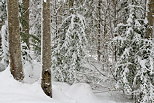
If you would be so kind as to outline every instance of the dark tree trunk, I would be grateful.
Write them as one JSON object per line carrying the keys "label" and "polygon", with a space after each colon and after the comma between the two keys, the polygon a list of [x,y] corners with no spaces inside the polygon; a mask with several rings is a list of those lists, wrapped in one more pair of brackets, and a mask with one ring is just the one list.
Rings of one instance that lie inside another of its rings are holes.
{"label": "dark tree trunk", "polygon": [[21,57],[21,49],[20,38],[19,23],[19,18],[17,17],[19,17],[18,13],[19,15],[18,4],[18,0],[8,0],[8,21],[9,37],[9,45],[10,61],[10,69],[11,73],[15,79],[20,81],[21,79],[22,81],[24,77],[23,72]]}
{"label": "dark tree trunk", "polygon": [[23,18],[25,22],[23,26],[23,33],[24,33],[26,38],[24,39],[26,39],[26,43],[29,49],[29,0],[23,0],[23,9],[24,11]]}
{"label": "dark tree trunk", "polygon": [[43,90],[45,94],[51,97],[52,97],[52,90],[51,75],[51,35],[50,26],[51,18],[50,14],[51,16],[50,11],[50,0],[46,0],[46,2],[43,2],[43,15],[42,30],[43,30],[42,33],[43,31],[42,35],[43,33],[42,38],[42,80],[41,85]]}
{"label": "dark tree trunk", "polygon": [[[152,26],[148,28],[147,32],[145,37],[148,38],[153,38],[154,36],[154,29],[153,31],[154,27],[154,15],[153,17],[154,13],[154,0],[149,0],[149,5],[148,3],[149,8],[147,9],[149,9],[148,16],[148,20],[149,26]],[[152,28],[151,29],[151,27],[152,27]]]}
{"label": "dark tree trunk", "polygon": [[97,58],[99,62],[101,58],[101,0],[99,0],[98,2],[98,6],[97,9],[98,7],[99,16],[98,29],[97,42],[97,55],[98,57]]}

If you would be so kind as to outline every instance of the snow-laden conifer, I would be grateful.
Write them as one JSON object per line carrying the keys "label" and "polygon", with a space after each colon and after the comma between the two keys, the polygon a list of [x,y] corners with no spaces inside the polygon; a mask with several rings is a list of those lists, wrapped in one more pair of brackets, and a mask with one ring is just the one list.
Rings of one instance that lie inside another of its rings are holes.
{"label": "snow-laden conifer", "polygon": [[136,100],[137,102],[142,103],[152,103],[154,99],[153,97],[154,93],[154,82],[152,78],[154,78],[154,72],[153,63],[154,55],[153,50],[154,44],[153,46],[152,40],[148,39],[145,38],[147,28],[146,27],[147,24],[145,23],[146,19],[143,14],[143,7],[138,4],[132,3],[125,8],[128,10],[128,18],[125,24],[123,23],[119,24],[117,27],[116,31],[121,33],[122,34],[114,38],[114,42],[118,45],[118,53],[119,59],[116,66],[116,68],[117,86],[124,91],[124,93],[128,95],[132,95]]}
{"label": "snow-laden conifer", "polygon": [[9,49],[8,38],[7,27],[8,29],[7,24],[6,22],[5,25],[2,26],[1,30],[2,44],[1,42],[2,46],[2,52],[3,50],[2,57],[3,58],[2,61],[4,64],[6,69],[7,65],[8,67],[9,59]]}
{"label": "snow-laden conifer", "polygon": [[9,56],[8,49],[9,51],[8,42],[8,35],[7,30],[8,28],[7,25],[6,15],[7,16],[6,10],[7,12],[6,8],[7,10],[6,5],[6,1],[4,0],[0,0],[0,43],[1,41],[0,46],[0,56],[1,64],[0,62],[1,66],[0,64],[1,71],[4,70],[5,70],[9,63]]}
{"label": "snow-laden conifer", "polygon": [[70,16],[65,19],[58,32],[59,32],[57,37],[56,35],[56,38],[54,38],[55,42],[53,50],[53,54],[52,59],[53,59],[52,64],[54,74],[54,78],[58,81],[60,81],[67,82],[71,84],[78,80],[78,73],[82,70],[81,63],[85,56],[85,46],[86,42],[85,27],[85,20],[83,16],[79,14],[71,14]]}

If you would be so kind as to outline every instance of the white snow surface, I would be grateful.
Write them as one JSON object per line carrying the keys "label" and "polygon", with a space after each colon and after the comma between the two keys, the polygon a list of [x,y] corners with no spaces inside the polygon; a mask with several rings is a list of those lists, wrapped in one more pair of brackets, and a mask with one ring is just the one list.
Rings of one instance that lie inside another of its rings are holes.
{"label": "white snow surface", "polygon": [[55,82],[53,84],[53,98],[51,98],[45,95],[41,88],[40,83],[39,81],[32,84],[28,84],[19,82],[15,80],[14,79],[9,70],[9,68],[2,72],[0,72],[0,103],[114,103],[116,102],[108,101],[104,100],[104,101],[99,98],[95,96],[91,89],[91,88],[88,84],[84,83],[78,83],[71,86],[65,83],[61,83]]}
{"label": "white snow surface", "polygon": [[122,93],[112,91],[110,92],[103,92],[104,89],[102,87],[103,90],[96,93],[97,91],[93,91],[89,85],[85,83],[78,83],[71,85],[65,84],[67,83],[57,82],[53,82],[52,88],[53,92],[53,98],[51,98],[45,95],[41,87],[40,81],[41,73],[41,66],[38,62],[34,61],[33,62],[33,66],[29,66],[31,65],[29,63],[25,63],[24,68],[25,80],[24,78],[23,82],[19,82],[14,79],[10,72],[10,68],[9,67],[3,71],[0,71],[0,103],[132,103],[132,102],[124,97]]}

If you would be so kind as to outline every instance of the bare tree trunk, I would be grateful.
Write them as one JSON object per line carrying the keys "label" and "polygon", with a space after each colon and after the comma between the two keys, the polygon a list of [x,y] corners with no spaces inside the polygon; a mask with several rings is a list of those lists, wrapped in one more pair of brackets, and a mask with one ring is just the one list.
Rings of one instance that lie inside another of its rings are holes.
{"label": "bare tree trunk", "polygon": [[18,0],[8,0],[8,21],[9,37],[9,45],[10,61],[10,67],[11,73],[16,80],[22,80],[24,78],[22,65],[21,56],[21,50],[20,37],[19,24],[19,20],[18,16],[19,18],[18,12],[19,14],[18,10],[19,12],[18,7]]}
{"label": "bare tree trunk", "polygon": [[[118,1],[114,0],[112,0],[114,13],[113,16],[114,14],[114,21],[113,24],[115,28],[117,25],[117,20],[118,22],[117,17],[117,5]],[[114,52],[113,50],[114,54],[114,59],[113,59],[116,63],[117,59],[117,48],[116,44],[113,48]],[[115,36],[116,35],[112,35],[113,39]]]}
{"label": "bare tree trunk", "polygon": [[69,8],[72,8],[74,4],[74,0],[69,0]]}
{"label": "bare tree trunk", "polygon": [[[0,50],[2,49],[2,38],[0,33]],[[0,31],[2,27],[2,21],[0,21]],[[1,57],[0,60],[1,60]],[[0,51],[0,52],[2,52]],[[1,33],[1,32],[0,32]]]}
{"label": "bare tree trunk", "polygon": [[151,0],[150,4],[151,4],[150,6],[150,10],[152,14],[152,27],[153,25],[152,30],[152,36],[150,37],[154,38],[154,0]]}
{"label": "bare tree trunk", "polygon": [[146,37],[147,38],[154,37],[154,29],[153,31],[154,25],[154,15],[153,17],[154,13],[154,0],[149,0],[149,5],[148,3],[149,7],[148,18],[149,25],[153,27],[152,28],[150,27],[147,32]]}
{"label": "bare tree trunk", "polygon": [[29,0],[23,0],[23,7],[24,11],[23,18],[25,22],[23,26],[23,32],[26,36],[26,43],[29,49]]}
{"label": "bare tree trunk", "polygon": [[73,8],[74,4],[74,0],[69,0],[69,4],[70,14],[73,14],[73,10],[70,9]]}
{"label": "bare tree trunk", "polygon": [[97,7],[99,11],[97,12],[99,12],[99,16],[98,29],[97,42],[97,55],[98,57],[97,58],[99,62],[101,57],[101,51],[100,53],[101,47],[101,0],[99,0],[98,3],[98,7]]}
{"label": "bare tree trunk", "polygon": [[152,34],[152,38],[154,38],[154,16],[153,18],[153,26],[152,30],[153,30]]}
{"label": "bare tree trunk", "polygon": [[3,25],[3,21],[0,21],[0,31],[2,26]]}
{"label": "bare tree trunk", "polygon": [[[2,38],[0,33],[0,50],[2,49],[2,43],[1,42],[2,41]],[[2,26],[2,21],[0,21],[0,31]],[[1,57],[0,60],[1,60]],[[0,51],[0,52],[2,52]],[[1,33],[1,32],[0,32]]]}
{"label": "bare tree trunk", "polygon": [[50,11],[50,0],[46,0],[46,2],[43,1],[43,18],[42,31],[43,29],[42,33],[43,31],[42,42],[42,78],[41,85],[43,90],[45,94],[51,97],[52,97],[52,90],[51,75],[51,33],[50,26],[51,18],[50,14],[51,16]]}

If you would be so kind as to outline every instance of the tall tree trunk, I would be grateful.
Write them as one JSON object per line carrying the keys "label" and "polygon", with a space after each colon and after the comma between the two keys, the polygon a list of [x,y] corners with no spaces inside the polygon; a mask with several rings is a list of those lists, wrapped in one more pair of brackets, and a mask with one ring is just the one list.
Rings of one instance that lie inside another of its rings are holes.
{"label": "tall tree trunk", "polygon": [[150,4],[150,9],[152,16],[152,27],[153,25],[152,30],[152,34],[151,32],[152,36],[150,37],[154,38],[154,0],[149,0],[151,1]]}
{"label": "tall tree trunk", "polygon": [[74,2],[74,0],[69,0],[69,8],[73,8]]}
{"label": "tall tree trunk", "polygon": [[74,4],[74,0],[69,0],[69,4],[70,14],[73,14],[73,10],[70,10],[73,8]]}
{"label": "tall tree trunk", "polygon": [[[2,38],[0,33],[0,50],[2,49]],[[2,21],[0,21],[0,31],[2,26]],[[1,56],[1,51],[0,51],[0,56]],[[0,59],[1,60],[1,58]],[[0,32],[1,33],[1,32]]]}
{"label": "tall tree trunk", "polygon": [[43,31],[42,35],[43,33],[42,40],[42,80],[41,84],[42,88],[46,95],[50,96],[51,98],[52,96],[52,90],[51,75],[51,33],[50,26],[51,18],[50,14],[51,16],[50,11],[50,0],[46,0],[46,2],[43,1],[43,13],[42,17],[43,15],[42,30],[43,30],[42,33]]}
{"label": "tall tree trunk", "polygon": [[24,78],[22,65],[21,56],[21,50],[20,37],[19,24],[19,20],[18,16],[19,18],[18,12],[19,14],[18,5],[18,0],[8,0],[8,21],[9,37],[9,45],[10,61],[10,67],[11,73],[16,80],[22,80]]}
{"label": "tall tree trunk", "polygon": [[152,34],[152,38],[154,38],[154,16],[153,18],[153,26],[152,30],[153,30]]}
{"label": "tall tree trunk", "polygon": [[[116,21],[118,21],[117,18],[118,20],[117,15],[117,7],[118,1],[114,0],[112,0],[113,8],[114,13],[113,11],[114,19],[113,23],[114,29],[116,27],[118,22]],[[112,60],[117,61],[117,48],[116,44],[113,48],[114,52],[113,50],[114,54],[114,59]],[[115,36],[116,35],[112,35],[113,39]]]}
{"label": "tall tree trunk", "polygon": [[[153,39],[154,35],[154,15],[153,17],[154,13],[154,0],[149,0],[149,2],[148,6],[149,6],[148,19],[149,25],[151,26],[148,30],[146,36],[146,38],[148,38],[152,37]],[[152,27],[152,28],[151,29],[151,27]]]}
{"label": "tall tree trunk", "polygon": [[23,32],[26,36],[26,43],[29,49],[29,0],[23,0],[23,9],[24,11],[23,18],[25,22],[23,26]]}
{"label": "tall tree trunk", "polygon": [[98,8],[97,6],[99,14],[99,18],[98,22],[99,20],[98,25],[98,29],[97,42],[97,55],[98,57],[97,58],[99,62],[101,58],[101,51],[100,53],[101,47],[101,0],[99,0],[98,3]]}
{"label": "tall tree trunk", "polygon": [[2,26],[3,25],[3,21],[0,21],[0,31]]}

